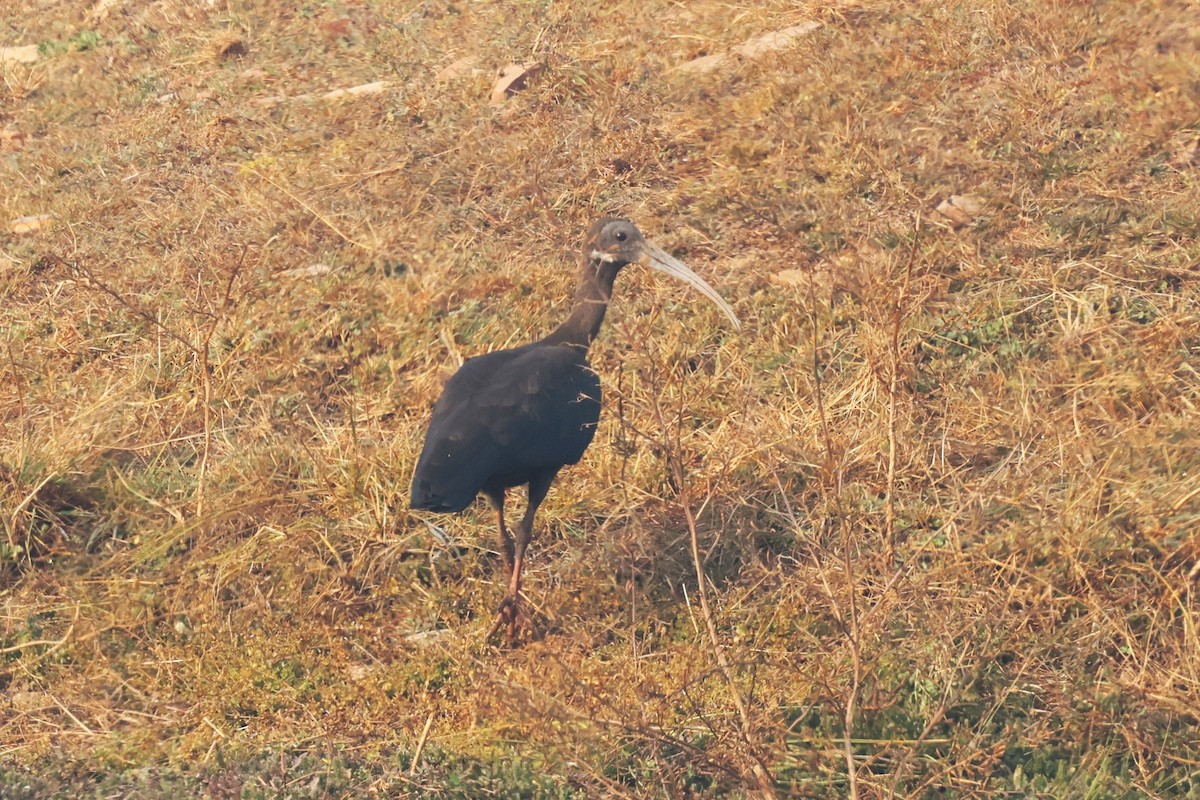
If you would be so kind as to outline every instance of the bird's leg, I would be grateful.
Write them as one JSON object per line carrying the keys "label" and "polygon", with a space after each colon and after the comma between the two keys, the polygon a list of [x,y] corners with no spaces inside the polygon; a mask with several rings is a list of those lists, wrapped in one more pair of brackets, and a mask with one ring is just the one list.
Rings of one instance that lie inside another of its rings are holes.
{"label": "bird's leg", "polygon": [[508,637],[510,644],[515,640],[522,612],[520,598],[521,582],[525,553],[532,537],[533,525],[537,510],[544,500],[557,473],[556,470],[531,479],[528,489],[529,499],[525,513],[516,531],[513,566],[507,595],[503,604],[512,609],[508,622]]}
{"label": "bird's leg", "polygon": [[485,493],[491,502],[496,512],[498,529],[500,554],[506,571],[511,578],[514,561],[514,542],[506,527],[504,518],[505,490],[501,489],[494,491],[489,491]]}
{"label": "bird's leg", "polygon": [[[514,541],[506,527],[504,517],[505,489],[484,492],[496,510],[500,553],[506,573],[511,581],[514,568]],[[507,596],[499,607],[496,619],[484,639],[489,639],[503,626],[513,626],[516,615],[516,609]]]}

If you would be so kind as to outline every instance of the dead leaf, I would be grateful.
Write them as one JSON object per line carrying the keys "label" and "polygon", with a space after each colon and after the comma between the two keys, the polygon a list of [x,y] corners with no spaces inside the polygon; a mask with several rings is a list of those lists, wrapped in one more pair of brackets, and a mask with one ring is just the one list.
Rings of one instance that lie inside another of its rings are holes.
{"label": "dead leaf", "polygon": [[982,214],[986,204],[982,199],[968,195],[954,195],[950,197],[950,202],[960,209],[974,218]]}
{"label": "dead leaf", "polygon": [[17,151],[23,149],[26,138],[26,135],[21,131],[9,128],[0,130],[0,151],[9,150]]}
{"label": "dead leaf", "polygon": [[936,212],[951,222],[954,227],[960,227],[969,224],[983,212],[985,205],[983,201],[975,197],[967,195],[952,195],[949,199],[942,201],[936,208]]}
{"label": "dead leaf", "polygon": [[239,79],[246,81],[254,81],[263,79],[268,77],[269,73],[263,69],[255,68],[248,68],[239,74]]}
{"label": "dead leaf", "polygon": [[482,59],[477,55],[469,55],[460,58],[452,62],[437,73],[436,80],[441,81],[448,81],[466,75],[473,74],[478,72],[478,67]]}
{"label": "dead leaf", "polygon": [[47,214],[34,215],[17,218],[10,221],[9,228],[11,233],[17,235],[30,234],[49,227],[52,220],[51,216]]}
{"label": "dead leaf", "polygon": [[369,677],[381,668],[377,665],[351,664],[346,668],[346,673],[353,681],[360,681]]}
{"label": "dead leaf", "polygon": [[720,67],[731,59],[728,53],[722,53],[720,54],[708,55],[696,58],[675,67],[675,71],[705,73],[716,71]]}
{"label": "dead leaf", "polygon": [[349,38],[351,34],[351,20],[345,16],[337,19],[319,22],[319,27],[322,33],[327,37],[334,40],[341,38]]}
{"label": "dead leaf", "polygon": [[248,49],[244,42],[239,39],[234,38],[217,43],[215,50],[215,57],[219,60],[244,57],[248,52]]}
{"label": "dead leaf", "polygon": [[754,58],[786,48],[796,40],[820,28],[822,23],[818,21],[808,21],[803,23],[759,36],[733,48],[733,52],[748,58]]}
{"label": "dead leaf", "polygon": [[344,89],[338,89],[328,92],[322,96],[323,99],[330,100],[348,96],[356,96],[381,93],[392,84],[388,81],[378,81]]}
{"label": "dead leaf", "polygon": [[822,302],[831,302],[835,304],[845,295],[857,296],[860,287],[853,270],[820,261],[805,268],[790,268],[779,271],[769,276],[768,280],[771,284],[786,289],[797,290],[805,295],[812,293]]}
{"label": "dead leaf", "polygon": [[502,105],[509,96],[525,88],[529,79],[537,75],[544,68],[541,63],[534,62],[522,66],[511,64],[505,67],[494,84],[489,105],[496,106]]}
{"label": "dead leaf", "polygon": [[250,101],[253,106],[260,108],[271,108],[275,106],[280,105],[288,101],[288,97],[281,95],[271,95],[269,96],[255,98]]}
{"label": "dead leaf", "polygon": [[431,630],[417,632],[404,636],[405,641],[411,644],[422,646],[429,645],[437,643],[440,639],[453,634],[453,629],[433,629]]}
{"label": "dead leaf", "polygon": [[39,53],[37,45],[26,45],[28,46],[6,47],[0,47],[0,62],[34,63],[39,60]]}
{"label": "dead leaf", "polygon": [[769,276],[769,281],[775,285],[791,287],[808,285],[810,278],[810,272],[798,269],[785,269]]}
{"label": "dead leaf", "polygon": [[731,62],[735,56],[752,59],[787,48],[800,38],[820,28],[822,23],[818,21],[808,21],[803,23],[761,35],[734,47],[728,52],[698,57],[675,67],[675,71],[703,73],[713,72]]}
{"label": "dead leaf", "polygon": [[324,264],[317,263],[307,267],[291,269],[280,272],[279,275],[283,277],[294,278],[315,278],[327,275],[334,271],[334,267]]}
{"label": "dead leaf", "polygon": [[250,101],[252,105],[261,108],[270,108],[285,103],[310,101],[318,98],[324,100],[330,101],[342,98],[368,95],[381,93],[393,85],[392,81],[377,81],[371,83],[340,89],[331,90],[321,95],[310,93],[289,96],[281,95],[274,95],[256,98]]}
{"label": "dead leaf", "polygon": [[1179,169],[1185,169],[1200,166],[1200,138],[1192,130],[1177,138],[1174,148],[1174,153],[1170,160],[1170,164]]}
{"label": "dead leaf", "polygon": [[107,18],[113,7],[119,4],[123,0],[98,0],[93,7],[90,13],[93,20],[99,21]]}
{"label": "dead leaf", "polygon": [[9,701],[14,708],[23,711],[28,711],[39,710],[53,707],[48,694],[43,692],[27,691],[14,691],[9,697]]}

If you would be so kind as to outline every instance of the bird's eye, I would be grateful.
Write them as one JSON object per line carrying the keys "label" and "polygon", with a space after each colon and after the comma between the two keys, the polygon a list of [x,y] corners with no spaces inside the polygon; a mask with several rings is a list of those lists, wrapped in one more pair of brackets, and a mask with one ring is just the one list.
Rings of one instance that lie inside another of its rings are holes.
{"label": "bird's eye", "polygon": [[626,241],[628,235],[623,231],[618,231],[614,234],[617,241],[622,242]]}

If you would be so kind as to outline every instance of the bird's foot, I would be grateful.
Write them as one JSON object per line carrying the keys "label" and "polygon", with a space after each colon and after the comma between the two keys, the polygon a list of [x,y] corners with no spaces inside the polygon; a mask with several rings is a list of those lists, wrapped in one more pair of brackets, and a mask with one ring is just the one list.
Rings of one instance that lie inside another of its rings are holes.
{"label": "bird's foot", "polygon": [[515,644],[520,631],[528,628],[529,622],[523,609],[519,595],[507,595],[499,606],[496,619],[484,639],[490,641],[499,632],[503,629],[506,633],[507,644],[511,647]]}

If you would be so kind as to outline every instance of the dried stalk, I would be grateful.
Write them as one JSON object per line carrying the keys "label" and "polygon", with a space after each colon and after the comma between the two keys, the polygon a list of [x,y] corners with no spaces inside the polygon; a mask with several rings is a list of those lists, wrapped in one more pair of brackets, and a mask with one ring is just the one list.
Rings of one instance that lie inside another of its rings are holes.
{"label": "dried stalk", "polygon": [[[856,600],[856,587],[852,565],[850,536],[841,502],[841,470],[835,467],[835,456],[824,403],[819,356],[819,328],[816,310],[816,297],[815,284],[810,273],[809,288],[810,312],[812,324],[812,365],[815,387],[815,399],[821,424],[826,453],[826,471],[834,477],[834,502],[837,512],[838,525],[842,532],[844,574],[849,592],[849,615],[837,614],[846,630],[847,641],[850,651],[852,668],[850,694],[847,699],[843,721],[844,730],[843,749],[851,800],[859,798],[857,772],[853,749],[853,732],[857,711],[857,702],[862,679],[859,624]],[[833,598],[831,588],[826,586],[831,602]]]}
{"label": "dried stalk", "polygon": [[[739,734],[750,755],[750,769],[763,797],[777,798],[773,779],[751,736],[752,728],[747,708],[735,681],[730,663],[722,645],[716,627],[708,595],[706,578],[698,540],[698,529],[692,506],[690,495],[677,449],[664,439],[662,443],[664,452],[677,488],[680,504],[684,512],[689,534],[691,553],[696,578],[699,603],[713,654],[719,669],[732,697],[739,719]],[[657,393],[654,393],[654,410],[659,426],[665,437],[668,429]]]}
{"label": "dried stalk", "polygon": [[890,562],[894,563],[897,544],[895,530],[895,480],[897,452],[896,414],[897,398],[900,376],[900,346],[901,330],[904,317],[904,306],[911,280],[912,271],[920,239],[921,227],[921,218],[919,212],[915,224],[914,238],[905,269],[904,280],[895,303],[891,340],[891,360],[888,393],[888,460],[886,482],[885,515],[885,532]]}

